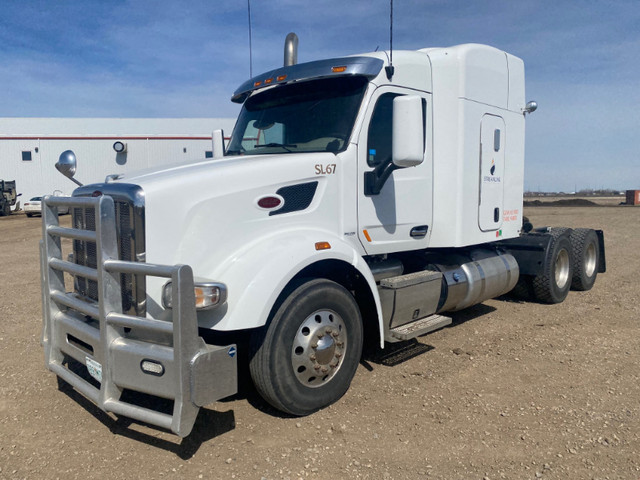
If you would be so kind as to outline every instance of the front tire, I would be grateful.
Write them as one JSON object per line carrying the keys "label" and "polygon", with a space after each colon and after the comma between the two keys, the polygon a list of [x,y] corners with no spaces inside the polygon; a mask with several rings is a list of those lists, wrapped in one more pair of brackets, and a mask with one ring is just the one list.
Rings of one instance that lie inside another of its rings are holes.
{"label": "front tire", "polygon": [[305,282],[293,290],[276,311],[267,328],[257,332],[252,339],[252,357],[250,361],[251,376],[260,395],[270,404],[281,411],[298,416],[308,415],[335,402],[345,394],[355,373],[362,353],[363,331],[360,312],[354,297],[341,285],[325,279],[313,279]]}

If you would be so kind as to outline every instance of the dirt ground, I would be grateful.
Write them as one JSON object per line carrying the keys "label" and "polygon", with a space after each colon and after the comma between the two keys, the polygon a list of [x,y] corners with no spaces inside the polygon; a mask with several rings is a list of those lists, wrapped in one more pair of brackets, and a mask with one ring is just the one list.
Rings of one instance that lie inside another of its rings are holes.
{"label": "dirt ground", "polygon": [[363,360],[347,395],[335,405],[306,418],[286,418],[271,410],[252,391],[202,409],[193,433],[185,439],[103,413],[70,388],[59,389],[56,377],[45,369],[40,341],[41,309],[37,245],[40,234],[40,219],[16,215],[0,219],[0,478],[14,479],[171,478],[200,479],[501,479],[640,479],[640,345],[638,334],[640,311],[638,281],[640,241],[640,208],[607,206],[582,208],[535,207],[524,211],[535,226],[546,225],[601,228],[605,231],[608,273],[601,275],[591,292],[572,292],[563,304],[552,306],[493,299],[454,316],[454,325],[426,336],[391,356]]}

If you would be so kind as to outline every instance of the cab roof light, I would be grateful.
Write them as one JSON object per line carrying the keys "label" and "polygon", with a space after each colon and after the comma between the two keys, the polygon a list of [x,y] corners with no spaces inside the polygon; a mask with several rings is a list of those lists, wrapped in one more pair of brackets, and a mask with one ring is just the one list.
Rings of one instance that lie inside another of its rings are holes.
{"label": "cab roof light", "polygon": [[276,80],[279,82],[284,81],[287,77],[287,75],[279,75],[281,76],[277,76]]}
{"label": "cab roof light", "polygon": [[332,73],[342,73],[346,71],[347,70],[347,66],[345,65],[341,66],[336,66],[332,67]]}
{"label": "cab roof light", "polygon": [[268,85],[272,83],[273,81],[273,77],[266,79],[264,82],[265,85]]}

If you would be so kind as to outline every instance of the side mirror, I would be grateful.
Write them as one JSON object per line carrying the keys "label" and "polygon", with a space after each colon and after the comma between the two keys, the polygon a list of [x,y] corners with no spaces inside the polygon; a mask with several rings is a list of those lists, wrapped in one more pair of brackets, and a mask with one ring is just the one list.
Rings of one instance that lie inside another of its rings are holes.
{"label": "side mirror", "polygon": [[216,159],[223,158],[225,154],[224,135],[223,130],[219,129],[220,130],[214,130],[212,134],[212,142],[213,158]]}
{"label": "side mirror", "polygon": [[423,111],[422,101],[421,97],[412,95],[394,97],[393,103],[392,152],[392,160],[394,165],[401,168],[416,166],[423,162],[424,154],[424,134]]}
{"label": "side mirror", "polygon": [[537,102],[535,101],[529,101],[523,109],[523,113],[526,115],[528,112],[529,114],[537,110],[538,106]]}
{"label": "side mirror", "polygon": [[74,178],[75,173],[77,164],[76,157],[73,151],[69,150],[65,150],[60,156],[58,161],[55,165],[56,169],[79,186],[83,186],[84,185]]}

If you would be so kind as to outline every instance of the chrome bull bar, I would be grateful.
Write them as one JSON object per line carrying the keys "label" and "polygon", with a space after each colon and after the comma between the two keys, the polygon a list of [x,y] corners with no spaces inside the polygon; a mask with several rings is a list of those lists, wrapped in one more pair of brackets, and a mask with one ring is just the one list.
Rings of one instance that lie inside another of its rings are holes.
{"label": "chrome bull bar", "polygon": [[[183,438],[191,432],[200,407],[237,393],[236,345],[220,346],[207,345],[198,333],[192,268],[186,265],[168,266],[119,260],[114,202],[107,194],[96,197],[44,197],[42,204],[43,238],[40,243],[43,319],[42,343],[44,347],[46,367],[97,405],[100,409],[170,430]],[[123,314],[120,281],[122,273],[160,277],[171,279],[173,304],[169,320]],[[95,269],[62,259],[62,238],[96,243],[97,260]],[[61,227],[58,220],[58,207],[95,209],[95,231]],[[142,406],[124,401],[121,397],[124,389],[173,400],[173,410],[170,415],[149,404]],[[98,286],[98,301],[65,290],[64,273],[96,281]],[[68,367],[69,358],[85,366],[93,381]]]}

